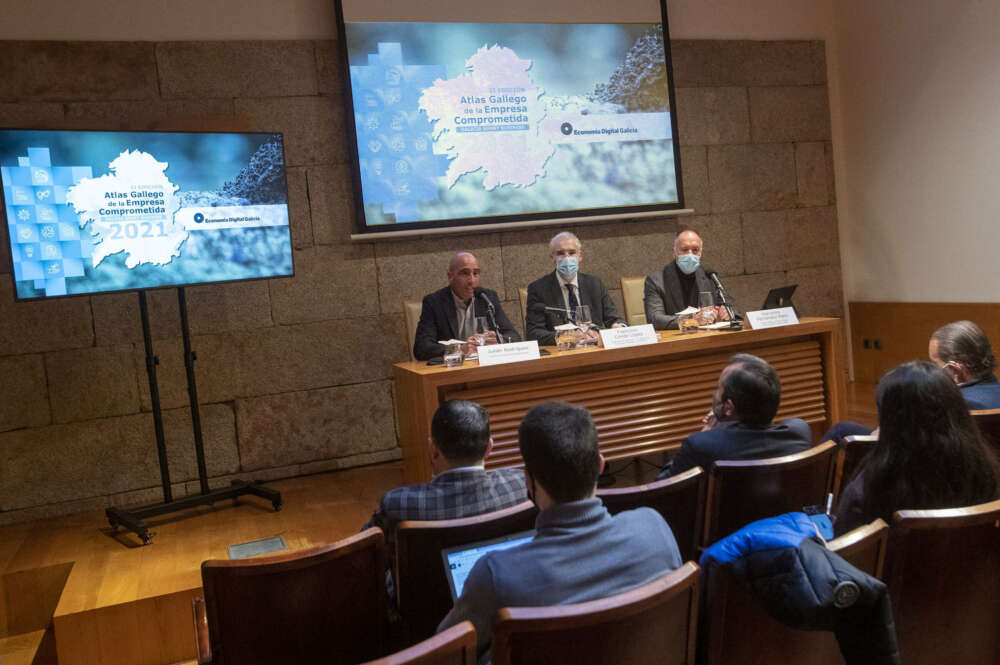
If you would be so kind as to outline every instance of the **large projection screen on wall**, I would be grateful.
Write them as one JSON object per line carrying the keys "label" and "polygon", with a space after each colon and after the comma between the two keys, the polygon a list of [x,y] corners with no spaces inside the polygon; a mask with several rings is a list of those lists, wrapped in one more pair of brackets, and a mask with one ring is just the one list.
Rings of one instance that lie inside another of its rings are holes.
{"label": "large projection screen on wall", "polygon": [[[487,3],[469,20],[434,16],[433,3],[403,4],[395,18],[390,8],[373,21],[364,3],[336,2],[345,92],[348,141],[354,173],[358,235],[484,227],[501,224],[636,217],[683,209],[683,200],[665,3],[650,0],[652,22],[561,22],[529,13],[516,19],[491,20]],[[573,21],[574,11],[560,14]]]}
{"label": "large projection screen on wall", "polygon": [[0,168],[3,208],[7,223],[10,255],[16,299],[23,300],[292,275],[293,269],[282,134],[272,133],[202,133],[0,129]]}

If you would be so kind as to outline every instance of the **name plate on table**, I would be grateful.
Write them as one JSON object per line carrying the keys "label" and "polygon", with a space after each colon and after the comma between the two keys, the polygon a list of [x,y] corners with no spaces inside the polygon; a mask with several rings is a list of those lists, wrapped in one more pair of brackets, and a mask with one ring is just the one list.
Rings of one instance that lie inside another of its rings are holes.
{"label": "name plate on table", "polygon": [[614,349],[659,343],[658,337],[652,324],[645,324],[636,326],[601,330],[600,335],[605,349]]}
{"label": "name plate on table", "polygon": [[747,312],[746,317],[753,329],[761,329],[777,327],[789,325],[794,325],[800,323],[793,307],[780,308]]}
{"label": "name plate on table", "polygon": [[493,345],[478,346],[479,362],[480,366],[496,365],[536,359],[540,358],[539,348],[537,340]]}

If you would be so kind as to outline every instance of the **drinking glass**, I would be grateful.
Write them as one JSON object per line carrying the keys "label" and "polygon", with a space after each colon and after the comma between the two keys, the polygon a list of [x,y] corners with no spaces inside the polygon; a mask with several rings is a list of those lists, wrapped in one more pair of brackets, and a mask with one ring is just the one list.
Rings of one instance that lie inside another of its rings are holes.
{"label": "drinking glass", "polygon": [[487,339],[486,335],[490,330],[487,317],[476,317],[474,323],[475,337],[477,345],[481,346],[486,344]]}
{"label": "drinking glass", "polygon": [[463,365],[462,344],[451,344],[446,347],[444,355],[444,363],[446,367],[453,367]]}
{"label": "drinking glass", "polygon": [[713,293],[709,292],[699,292],[699,312],[698,316],[700,324],[710,324],[714,322],[716,318]]}
{"label": "drinking glass", "polygon": [[598,341],[596,337],[593,337],[587,334],[595,328],[592,319],[590,306],[586,305],[580,305],[575,308],[573,312],[573,321],[578,327],[581,334],[581,338],[578,344],[580,346],[588,346],[597,345]]}

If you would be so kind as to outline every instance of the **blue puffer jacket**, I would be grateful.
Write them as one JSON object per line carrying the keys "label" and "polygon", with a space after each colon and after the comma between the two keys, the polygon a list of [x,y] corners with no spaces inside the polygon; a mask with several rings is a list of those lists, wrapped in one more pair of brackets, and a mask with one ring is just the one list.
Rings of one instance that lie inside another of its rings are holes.
{"label": "blue puffer jacket", "polygon": [[847,665],[899,665],[899,656],[889,597],[884,583],[856,568],[828,548],[817,536],[814,524],[804,513],[790,513],[752,523],[709,547],[701,557],[700,564],[703,570],[703,588],[708,588],[707,579],[718,566],[727,566],[737,580],[747,585],[752,595],[772,617],[792,628],[833,631]]}

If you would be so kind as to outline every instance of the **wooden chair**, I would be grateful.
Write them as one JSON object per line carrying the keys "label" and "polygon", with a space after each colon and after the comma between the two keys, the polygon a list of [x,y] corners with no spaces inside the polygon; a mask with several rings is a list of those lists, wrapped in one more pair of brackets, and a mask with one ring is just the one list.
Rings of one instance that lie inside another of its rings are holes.
{"label": "wooden chair", "polygon": [[422,309],[422,303],[418,302],[406,301],[404,305],[409,351],[411,362],[416,360],[413,351],[416,331]]}
{"label": "wooden chair", "polygon": [[755,520],[788,512],[801,510],[803,506],[823,503],[832,483],[836,460],[836,443],[828,441],[801,452],[779,457],[756,460],[724,461],[716,462],[709,476],[707,516],[703,545],[708,545]]}
{"label": "wooden chair", "polygon": [[644,290],[645,276],[638,277],[621,277],[620,281],[625,312],[625,317],[626,321],[629,326],[646,324],[647,322],[644,310]]}
{"label": "wooden chair", "polygon": [[862,462],[878,443],[878,435],[849,435],[844,438],[838,452],[834,483],[832,490],[836,497],[852,479]]}
{"label": "wooden chair", "polygon": [[[700,655],[703,665],[719,665],[731,663],[793,663],[797,665],[843,665],[843,660],[836,640],[831,632],[796,630],[772,618],[744,587],[735,581],[726,567],[713,569],[708,577],[703,618]],[[827,546],[857,568],[875,577],[881,577],[888,536],[888,525],[879,519],[828,542]]]}
{"label": "wooden chair", "polygon": [[451,547],[500,537],[534,528],[537,509],[530,501],[504,510],[463,519],[432,521],[403,521],[396,530],[396,554],[394,568],[394,578],[398,608],[403,620],[404,632],[409,644],[425,639],[434,634],[437,626],[451,608],[453,604],[441,557],[441,550]]}
{"label": "wooden chair", "polygon": [[700,570],[695,563],[687,562],[683,566],[654,582],[609,598],[562,606],[526,608],[502,608],[495,623],[492,645],[494,665],[572,663],[595,665],[654,663],[665,665],[694,665]]}
{"label": "wooden chair", "polygon": [[527,334],[527,322],[526,318],[527,300],[527,287],[522,287],[518,289],[520,308],[521,306],[522,321],[524,325],[525,337]]}
{"label": "wooden chair", "polygon": [[464,621],[415,645],[391,655],[365,663],[361,665],[476,665],[476,633],[471,621]]}
{"label": "wooden chair", "polygon": [[684,560],[696,559],[698,545],[704,529],[704,517],[705,493],[707,486],[707,475],[699,465],[678,475],[648,484],[622,488],[598,489],[597,495],[612,514],[645,506],[657,510],[664,518],[673,532]]}
{"label": "wooden chair", "polygon": [[991,444],[999,456],[1000,454],[1000,409],[993,409],[989,410],[972,410],[970,413],[986,439]]}
{"label": "wooden chair", "polygon": [[386,609],[384,539],[381,529],[371,528],[359,534],[335,543],[295,553],[261,559],[206,561],[202,564],[205,620],[198,623],[199,633],[207,628],[207,641],[202,634],[199,640],[199,661],[223,665],[278,663],[285,665],[323,663],[356,663],[382,655],[386,636]]}
{"label": "wooden chair", "polygon": [[892,602],[902,662],[911,665],[954,663],[1000,664],[1000,500],[963,508],[933,510],[899,510],[893,516],[886,570],[886,578]]}

